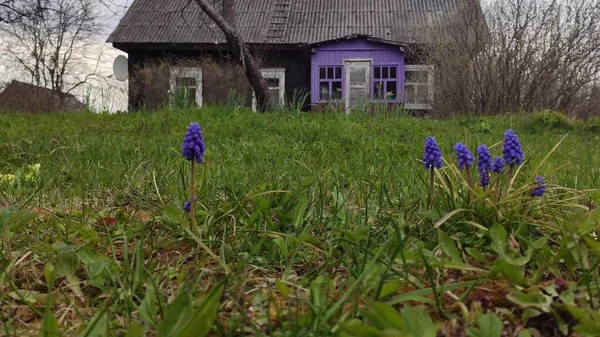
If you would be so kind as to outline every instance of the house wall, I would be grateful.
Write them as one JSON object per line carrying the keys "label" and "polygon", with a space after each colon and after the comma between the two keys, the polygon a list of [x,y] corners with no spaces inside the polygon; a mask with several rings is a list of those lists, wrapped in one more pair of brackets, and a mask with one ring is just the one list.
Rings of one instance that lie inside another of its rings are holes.
{"label": "house wall", "polygon": [[[319,103],[319,68],[323,66],[344,66],[344,60],[351,59],[372,59],[372,66],[398,66],[398,89],[404,88],[404,83],[405,59],[404,54],[398,46],[369,41],[365,39],[354,39],[328,44],[314,48],[313,54],[311,60],[311,78],[313,79],[311,83],[311,102],[314,106]],[[342,81],[342,91],[346,93],[345,82],[345,72],[344,70]],[[373,82],[373,71],[371,71],[371,86]],[[404,91],[399,90],[399,95]],[[403,99],[399,97],[399,100]]]}
{"label": "house wall", "polygon": [[[204,61],[209,60],[213,63],[208,69],[203,69],[203,101],[207,104],[218,104],[226,101],[229,90],[235,88],[238,93],[244,96],[246,105],[250,107],[252,100],[252,91],[243,71],[239,68],[225,49],[219,46],[201,49],[191,47],[184,50],[171,50],[169,46],[165,46],[164,49],[156,49],[128,48],[130,76],[129,95],[129,110],[136,110],[144,107],[159,108],[168,102],[168,91],[170,87],[168,68],[156,67],[157,74],[151,75],[151,88],[141,84],[141,78],[149,75],[144,73],[145,66],[152,64],[157,65],[164,61],[170,65],[185,59],[184,63],[197,61],[199,65]],[[262,68],[284,68],[286,72],[285,79],[285,94],[287,102],[292,102],[294,98],[294,92],[304,90],[306,94],[310,92],[310,51],[305,48],[254,47],[253,52]],[[214,71],[215,73],[209,75],[206,71]],[[306,102],[306,107],[310,107],[310,102]],[[215,64],[222,69],[215,69]]]}

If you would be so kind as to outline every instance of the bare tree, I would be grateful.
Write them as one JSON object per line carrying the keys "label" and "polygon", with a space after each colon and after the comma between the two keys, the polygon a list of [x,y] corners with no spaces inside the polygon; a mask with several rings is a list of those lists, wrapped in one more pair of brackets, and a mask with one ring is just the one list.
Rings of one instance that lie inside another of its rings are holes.
{"label": "bare tree", "polygon": [[440,31],[429,31],[429,48],[426,61],[438,67],[435,80],[436,92],[436,109],[447,112],[500,113],[551,109],[581,116],[587,113],[589,91],[598,86],[600,78],[600,3],[596,0],[575,0],[571,1],[549,0],[500,0],[492,3],[484,10],[485,18],[478,14],[479,1],[466,1],[465,6],[449,25]]}
{"label": "bare tree", "polygon": [[268,100],[269,90],[266,81],[262,75],[259,64],[253,55],[250,49],[241,37],[236,27],[234,0],[222,0],[222,14],[212,5],[206,0],[194,0],[205,14],[217,25],[225,37],[231,52],[244,71],[255,93],[259,110],[264,111],[268,106]]}
{"label": "bare tree", "polygon": [[67,93],[87,82],[89,78],[95,76],[101,55],[95,58],[95,69],[89,70],[83,76],[79,71],[82,65],[90,63],[85,51],[99,32],[99,13],[96,8],[94,0],[14,0],[13,7],[18,4],[24,15],[17,19],[0,25],[0,31],[6,41],[5,56],[15,63],[27,73],[31,82],[36,85]]}

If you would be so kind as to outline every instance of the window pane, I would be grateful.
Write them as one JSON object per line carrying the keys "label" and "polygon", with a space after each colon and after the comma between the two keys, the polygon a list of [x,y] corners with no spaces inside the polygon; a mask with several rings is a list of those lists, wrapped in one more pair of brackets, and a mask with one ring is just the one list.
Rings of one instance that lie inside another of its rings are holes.
{"label": "window pane", "polygon": [[185,90],[186,96],[186,100],[192,105],[196,105],[196,89],[194,88],[189,88]]}
{"label": "window pane", "polygon": [[332,89],[331,98],[337,100],[342,98],[342,82],[340,81],[336,81],[332,82]]}
{"label": "window pane", "polygon": [[364,83],[367,81],[366,76],[367,72],[365,68],[354,68],[356,69],[351,69],[350,74],[350,82],[354,84],[359,84]]}
{"label": "window pane", "polygon": [[277,78],[266,78],[267,85],[271,88],[279,88],[279,79]]}
{"label": "window pane", "polygon": [[390,79],[397,79],[397,67],[391,67],[390,70]]}
{"label": "window pane", "polygon": [[384,79],[388,79],[389,77],[389,67],[383,67],[382,70],[382,78]]}
{"label": "window pane", "polygon": [[417,72],[412,70],[407,70],[405,74],[405,82],[408,83],[415,83],[417,80],[416,76],[415,78]]}
{"label": "window pane", "polygon": [[326,79],[326,68],[320,68],[320,73],[319,78],[322,79]]}
{"label": "window pane", "polygon": [[429,102],[429,89],[428,85],[424,84],[421,84],[417,86],[417,102],[420,104],[428,104]]}
{"label": "window pane", "polygon": [[374,70],[374,78],[377,79],[381,79],[381,67],[375,67]]}
{"label": "window pane", "polygon": [[280,104],[280,99],[279,95],[280,93],[279,89],[269,89],[269,100],[270,106],[275,107],[279,106]]}
{"label": "window pane", "polygon": [[320,96],[320,100],[328,100],[330,96],[329,91],[329,82],[320,82],[320,90],[319,88]]}
{"label": "window pane", "polygon": [[328,69],[327,67],[327,78],[329,79],[333,79],[334,77],[334,69],[333,67],[329,67]]}
{"label": "window pane", "polygon": [[342,77],[342,68],[340,67],[336,67],[335,70],[335,79],[341,79]]}
{"label": "window pane", "polygon": [[194,77],[176,77],[176,86],[192,87],[196,87],[196,78]]}
{"label": "window pane", "polygon": [[416,102],[416,89],[414,85],[406,85],[405,88],[405,103],[415,104]]}
{"label": "window pane", "polygon": [[388,101],[389,100],[396,100],[397,98],[397,82],[395,81],[390,81],[388,82],[387,83],[387,89],[386,87],[387,95],[386,93]]}
{"label": "window pane", "polygon": [[376,100],[382,100],[385,98],[384,94],[385,90],[384,86],[384,82],[380,81],[376,81],[375,83],[374,81],[374,96]]}

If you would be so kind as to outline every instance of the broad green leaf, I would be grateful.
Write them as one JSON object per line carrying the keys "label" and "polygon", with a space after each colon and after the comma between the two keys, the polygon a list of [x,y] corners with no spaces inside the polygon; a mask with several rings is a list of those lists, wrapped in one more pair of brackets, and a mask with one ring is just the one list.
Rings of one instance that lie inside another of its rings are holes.
{"label": "broad green leaf", "polygon": [[57,277],[64,277],[74,275],[78,266],[79,262],[77,257],[75,253],[75,248],[66,244],[62,242],[56,242],[54,246],[56,253],[56,262],[55,269]]}
{"label": "broad green leaf", "polygon": [[454,241],[439,228],[437,231],[439,243],[441,248],[443,252],[453,260],[456,261],[462,262],[461,252],[458,250]]}
{"label": "broad green leaf", "polygon": [[402,285],[403,285],[403,281],[399,279],[395,280],[391,280],[384,283],[379,294],[378,293],[378,298],[383,298],[396,292],[401,289]]}
{"label": "broad green leaf", "polygon": [[47,305],[41,325],[40,330],[40,337],[58,337],[62,336],[59,330],[58,322],[54,314],[50,309],[50,305]]}
{"label": "broad green leaf", "polygon": [[528,282],[525,278],[519,266],[514,265],[502,259],[497,259],[493,264],[491,269],[492,273],[499,273],[505,276],[507,280],[514,284],[522,286],[527,286]]}
{"label": "broad green leaf", "polygon": [[501,224],[497,223],[492,226],[489,234],[492,240],[491,247],[501,257],[505,256],[505,248],[507,244],[507,239],[508,235],[506,231]]}
{"label": "broad green leaf", "polygon": [[79,337],[108,337],[108,321],[107,314],[105,309],[100,309],[96,311],[96,312],[89,322],[84,331]]}
{"label": "broad green leaf", "polygon": [[412,336],[429,337],[436,337],[439,328],[439,324],[433,322],[427,310],[423,307],[407,307],[402,310],[401,314],[403,323],[405,327],[405,331],[409,332]]}
{"label": "broad green leaf", "polygon": [[154,288],[152,285],[148,285],[144,298],[138,307],[138,311],[141,319],[146,323],[150,325],[155,325],[155,318],[158,312],[158,310]]}
{"label": "broad green leaf", "polygon": [[498,317],[491,313],[488,313],[478,318],[477,322],[481,332],[482,336],[491,337],[501,337],[502,334],[503,324],[501,320]]}
{"label": "broad green leaf", "polygon": [[130,324],[126,332],[125,337],[143,337],[145,336],[145,332],[143,327],[141,325],[133,323],[134,324]]}
{"label": "broad green leaf", "polygon": [[172,206],[167,206],[163,211],[164,215],[171,223],[178,224],[185,224],[186,222],[182,216],[182,211],[181,211],[176,208]]}
{"label": "broad green leaf", "polygon": [[358,319],[353,319],[347,322],[346,322],[341,325],[342,336],[351,337],[381,337],[381,334],[376,328],[363,325]]}
{"label": "broad green leaf", "polygon": [[515,292],[507,295],[507,299],[520,306],[524,308],[535,308],[547,313],[551,311],[552,298],[539,292],[525,293],[519,292]]}
{"label": "broad green leaf", "polygon": [[402,331],[406,330],[405,329],[400,316],[396,310],[392,306],[382,303],[376,302],[372,302],[368,304],[366,309],[361,311],[364,317],[368,318],[369,322],[373,324],[377,328],[380,330],[391,329]]}
{"label": "broad green leaf", "polygon": [[299,197],[299,201],[295,208],[294,220],[294,224],[295,228],[297,228],[303,223],[308,204],[306,192],[302,192]]}
{"label": "broad green leaf", "polygon": [[466,247],[465,250],[467,253],[477,261],[482,261],[483,257],[483,256],[480,250],[474,247]]}
{"label": "broad green leaf", "polygon": [[523,330],[520,332],[519,333],[518,337],[532,337],[532,335],[530,331],[528,330]]}
{"label": "broad green leaf", "polygon": [[187,292],[182,290],[167,310],[163,321],[159,324],[157,337],[177,336],[176,337],[205,337],[214,324],[220,304],[220,299],[223,286],[221,285],[214,289],[205,297],[195,304],[191,302]]}
{"label": "broad green leaf", "polygon": [[290,289],[288,288],[286,284],[281,281],[282,280],[277,279],[275,282],[275,286],[279,293],[284,297],[288,297],[291,293]]}
{"label": "broad green leaf", "polygon": [[531,244],[532,247],[539,250],[545,247],[549,238],[547,236],[543,236]]}

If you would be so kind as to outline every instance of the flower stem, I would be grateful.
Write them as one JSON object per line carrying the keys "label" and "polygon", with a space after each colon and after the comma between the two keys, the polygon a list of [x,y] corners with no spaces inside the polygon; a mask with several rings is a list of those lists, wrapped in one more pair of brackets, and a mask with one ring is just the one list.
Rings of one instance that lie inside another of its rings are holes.
{"label": "flower stem", "polygon": [[196,219],[196,185],[195,176],[196,162],[192,159],[191,166],[191,189],[190,208],[190,212],[191,230],[198,236],[200,236],[199,230],[197,226]]}
{"label": "flower stem", "polygon": [[435,170],[433,166],[431,166],[430,171],[429,191],[429,197],[430,207],[433,207],[434,193],[434,174],[435,176],[434,170]]}

